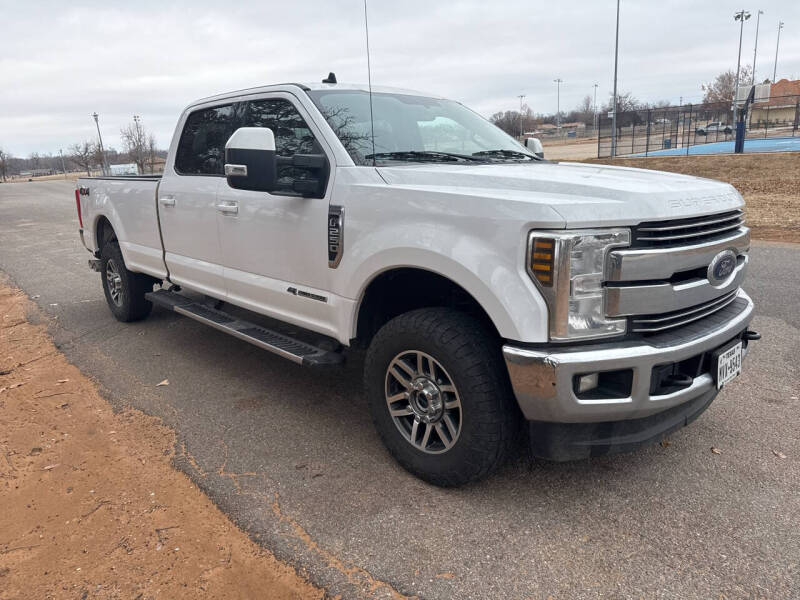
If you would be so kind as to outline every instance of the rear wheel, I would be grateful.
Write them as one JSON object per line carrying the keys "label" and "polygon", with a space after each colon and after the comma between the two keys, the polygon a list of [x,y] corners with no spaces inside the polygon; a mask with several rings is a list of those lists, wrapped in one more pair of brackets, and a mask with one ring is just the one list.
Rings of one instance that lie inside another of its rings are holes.
{"label": "rear wheel", "polygon": [[466,315],[447,308],[426,308],[400,315],[385,325],[371,342],[365,362],[365,389],[373,421],[385,445],[400,464],[412,473],[433,484],[443,486],[459,485],[485,477],[503,463],[517,438],[519,414],[500,355],[499,342],[482,324]]}
{"label": "rear wheel", "polygon": [[140,320],[148,316],[152,309],[152,303],[145,299],[145,293],[152,291],[154,279],[146,275],[129,271],[125,266],[121,251],[116,241],[110,241],[105,244],[101,252],[101,273],[104,292],[109,307],[114,316],[119,320],[125,322]]}

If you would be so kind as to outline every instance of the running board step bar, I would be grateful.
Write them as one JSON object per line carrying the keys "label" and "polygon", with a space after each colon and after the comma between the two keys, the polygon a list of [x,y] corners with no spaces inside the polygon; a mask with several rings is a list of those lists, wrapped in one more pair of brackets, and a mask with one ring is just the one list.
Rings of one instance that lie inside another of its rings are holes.
{"label": "running board step bar", "polygon": [[172,291],[162,289],[145,295],[146,299],[156,305],[186,316],[299,364],[312,366],[321,365],[333,365],[343,362],[344,356],[339,352],[326,350],[288,336],[240,319],[223,311],[212,308]]}

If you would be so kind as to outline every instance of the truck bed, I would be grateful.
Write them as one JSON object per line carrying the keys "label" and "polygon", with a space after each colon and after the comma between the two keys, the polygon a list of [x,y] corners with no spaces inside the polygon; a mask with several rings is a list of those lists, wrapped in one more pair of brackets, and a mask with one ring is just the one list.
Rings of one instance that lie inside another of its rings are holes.
{"label": "truck bed", "polygon": [[86,177],[78,179],[78,187],[88,189],[88,194],[80,194],[81,208],[83,219],[85,244],[89,250],[95,253],[101,251],[104,240],[97,237],[102,236],[105,219],[113,223],[115,232],[128,269],[160,277],[166,276],[157,210],[157,193],[161,175],[117,176]]}

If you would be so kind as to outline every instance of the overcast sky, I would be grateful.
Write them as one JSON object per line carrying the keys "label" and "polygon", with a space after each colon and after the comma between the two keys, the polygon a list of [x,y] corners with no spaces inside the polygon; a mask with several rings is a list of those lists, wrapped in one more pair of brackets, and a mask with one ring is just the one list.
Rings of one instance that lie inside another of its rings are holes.
{"label": "overcast sky", "polygon": [[[333,70],[340,81],[366,82],[363,0],[154,1],[0,0],[0,146],[15,155],[53,152],[96,135],[90,113],[98,111],[105,144],[120,149],[119,131],[136,113],[156,136],[159,147],[167,147],[180,110],[194,99],[221,92],[269,83],[318,80]],[[519,93],[536,113],[556,111],[556,78],[561,77],[561,110],[572,108],[599,83],[598,103],[605,101],[613,82],[615,0],[502,1],[498,0],[368,0],[373,83],[419,89],[458,99],[487,116],[497,111],[517,108]],[[700,101],[700,84],[736,64],[739,29],[732,14],[742,6],[726,0],[621,0],[619,87],[641,100]],[[780,39],[778,78],[800,78],[800,0],[761,0],[748,8],[754,15],[745,25],[741,63],[752,63],[757,9],[762,8],[756,77],[772,77],[778,19],[786,23]]]}

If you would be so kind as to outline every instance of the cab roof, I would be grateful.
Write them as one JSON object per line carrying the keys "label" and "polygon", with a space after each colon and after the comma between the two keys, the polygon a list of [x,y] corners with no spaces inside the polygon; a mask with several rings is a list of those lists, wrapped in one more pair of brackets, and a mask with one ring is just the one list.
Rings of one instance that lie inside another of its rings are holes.
{"label": "cab roof", "polygon": [[[370,87],[366,84],[354,83],[285,83],[247,88],[215,95],[199,99],[191,103],[189,107],[225,99],[257,94],[274,91],[286,91],[292,88],[306,91],[315,90],[335,90],[339,91],[354,90],[368,92]],[[386,93],[421,96],[442,99],[442,96],[408,89],[385,86],[372,86],[372,93]]]}

